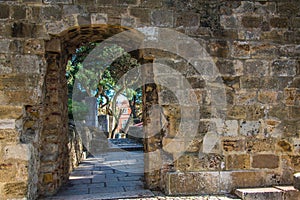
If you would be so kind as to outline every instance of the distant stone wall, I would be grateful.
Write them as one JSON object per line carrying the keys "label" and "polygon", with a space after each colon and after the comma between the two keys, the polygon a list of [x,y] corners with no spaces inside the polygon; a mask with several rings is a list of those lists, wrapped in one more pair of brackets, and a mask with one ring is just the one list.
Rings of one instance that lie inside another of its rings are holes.
{"label": "distant stone wall", "polygon": [[[145,146],[145,151],[146,181],[148,188],[158,188],[170,194],[215,193],[229,192],[236,187],[249,187],[291,183],[293,173],[300,170],[300,121],[299,67],[300,45],[300,10],[298,0],[284,1],[273,0],[261,1],[202,0],[198,1],[170,0],[20,0],[0,1],[0,181],[0,199],[19,198],[25,197],[32,199],[41,196],[54,194],[67,179],[70,167],[68,143],[67,94],[65,75],[66,62],[77,47],[87,42],[98,42],[128,29],[149,26],[153,26],[175,30],[197,41],[210,58],[209,62],[202,66],[205,60],[186,60],[177,55],[155,49],[139,50],[139,60],[143,63],[166,65],[183,75],[174,79],[178,74],[174,72],[170,73],[150,67],[143,71],[144,79],[148,84],[143,87]],[[188,52],[191,57],[194,51],[185,41],[174,38],[172,43],[178,51]],[[196,106],[187,102],[180,102],[175,99],[182,96],[189,98],[188,93],[197,99],[198,116],[190,115]],[[189,133],[194,131],[194,127],[179,121],[183,118],[189,122],[199,117],[196,134],[189,138]],[[217,71],[218,76],[215,80],[218,84],[205,78],[210,69]],[[170,41],[171,37],[167,37],[154,32],[149,38]],[[193,73],[193,65],[204,67],[202,73]],[[162,87],[157,80],[167,80],[167,84],[172,84],[171,88]],[[224,92],[226,98],[219,100],[211,97]],[[189,85],[189,89],[184,91],[181,87]]]}

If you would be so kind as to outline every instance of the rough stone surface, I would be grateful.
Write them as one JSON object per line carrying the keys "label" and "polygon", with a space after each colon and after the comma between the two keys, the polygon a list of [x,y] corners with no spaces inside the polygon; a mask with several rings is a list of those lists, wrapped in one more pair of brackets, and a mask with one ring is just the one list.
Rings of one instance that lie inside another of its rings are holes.
{"label": "rough stone surface", "polygon": [[[94,132],[81,139],[68,130],[67,91],[65,77],[65,67],[68,60],[78,47],[89,42],[99,42],[126,30],[132,30],[134,37],[124,37],[119,41],[141,49],[134,53],[141,63],[150,65],[142,69],[143,84],[143,102],[144,148],[147,153],[145,157],[145,169],[151,169],[145,173],[145,183],[147,187],[161,190],[171,194],[218,193],[229,192],[239,187],[252,187],[291,184],[293,174],[300,171],[299,156],[300,146],[299,137],[300,133],[299,58],[300,53],[299,42],[299,4],[298,0],[282,1],[275,0],[261,1],[204,0],[200,1],[118,0],[25,0],[21,1],[0,1],[0,167],[1,171],[0,186],[0,199],[33,198],[55,194],[67,179],[70,171],[79,162],[82,149],[81,140],[90,141]],[[171,29],[182,35],[171,35],[167,30],[152,29],[146,26],[152,26]],[[165,65],[162,70],[157,70],[152,63]],[[22,151],[26,152],[26,156],[19,155]],[[207,183],[210,187],[204,187]]]}
{"label": "rough stone surface", "polygon": [[295,188],[299,190],[300,190],[300,174],[299,173],[295,173],[297,174],[294,174],[293,179],[294,177],[293,183]]}
{"label": "rough stone surface", "polygon": [[238,196],[244,200],[250,200],[255,199],[259,200],[276,199],[283,199],[283,195],[284,195],[283,191],[280,190],[275,188],[257,188],[253,189],[237,189],[235,192],[237,195]]}
{"label": "rough stone surface", "polygon": [[216,172],[193,172],[191,173],[171,173],[167,174],[167,179],[168,179],[165,192],[170,195],[175,194],[209,194],[218,193],[219,183],[218,173]]}
{"label": "rough stone surface", "polygon": [[255,168],[269,168],[271,169],[279,167],[279,157],[275,155],[266,155],[260,154],[262,155],[254,155],[252,158],[252,167]]}
{"label": "rough stone surface", "polygon": [[296,200],[300,198],[300,191],[296,189],[292,186],[276,186],[275,188],[280,190],[284,192],[283,200]]}

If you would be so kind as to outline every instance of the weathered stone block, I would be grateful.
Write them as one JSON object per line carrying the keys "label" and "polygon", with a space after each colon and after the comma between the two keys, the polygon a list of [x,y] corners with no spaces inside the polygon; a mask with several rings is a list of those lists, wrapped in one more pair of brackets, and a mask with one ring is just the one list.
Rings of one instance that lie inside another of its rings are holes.
{"label": "weathered stone block", "polygon": [[289,22],[288,18],[287,18],[273,17],[275,18],[271,18],[270,21],[270,25],[275,28],[288,28],[289,24]]}
{"label": "weathered stone block", "polygon": [[287,164],[287,165],[293,169],[293,172],[297,172],[300,171],[300,156],[298,155],[289,155],[291,156],[285,155],[287,156],[282,156],[282,158]]}
{"label": "weathered stone block", "polygon": [[219,142],[218,142],[220,138],[219,134],[215,132],[208,132],[210,133],[206,133],[203,139],[203,147],[202,152],[205,153],[216,153],[220,152],[220,149]]}
{"label": "weathered stone block", "polygon": [[221,25],[222,26],[226,29],[235,28],[237,28],[237,18],[235,16],[229,15],[231,16],[223,15],[220,17],[220,21]]}
{"label": "weathered stone block", "polygon": [[257,100],[256,101],[257,95],[257,91],[241,89],[242,90],[237,90],[234,99],[235,97],[235,102],[233,102],[237,105],[250,105],[254,104]]}
{"label": "weathered stone block", "polygon": [[36,104],[39,99],[37,93],[37,91],[31,88],[29,89],[21,88],[17,90],[10,90],[4,91],[4,94],[6,98],[7,103],[11,103],[19,105],[26,104]]}
{"label": "weathered stone block", "polygon": [[232,119],[245,119],[247,117],[246,108],[245,106],[240,105],[236,105],[234,106],[233,106],[229,108],[228,108],[227,112],[227,116],[231,118]]}
{"label": "weathered stone block", "polygon": [[250,46],[248,42],[235,41],[232,46],[232,57],[237,58],[250,58]]}
{"label": "weathered stone block", "polygon": [[239,30],[238,35],[239,39],[243,40],[247,40],[251,41],[252,40],[256,41],[260,40],[261,34],[261,32],[260,31],[256,29],[252,30],[247,30],[241,29],[243,30]]}
{"label": "weathered stone block", "polygon": [[[14,119],[0,119],[0,130],[11,129],[15,129],[16,127],[16,120]],[[4,139],[3,137],[2,139]]]}
{"label": "weathered stone block", "polygon": [[41,15],[42,19],[47,20],[61,20],[62,18],[62,7],[60,6],[54,5],[50,5],[52,6],[42,7],[41,11]]}
{"label": "weathered stone block", "polygon": [[8,53],[9,52],[9,48],[11,41],[9,40],[0,40],[0,53]]}
{"label": "weathered stone block", "polygon": [[29,185],[25,182],[10,182],[12,183],[8,183],[4,184],[2,191],[3,191],[4,195],[6,195],[8,197],[23,197],[27,195],[27,185]]}
{"label": "weathered stone block", "polygon": [[240,122],[240,134],[246,136],[254,136],[258,135],[261,131],[261,121],[244,121],[244,120]]}
{"label": "weathered stone block", "polygon": [[32,38],[47,38],[47,34],[44,26],[43,25],[31,23],[16,22],[11,26],[10,27],[11,30],[8,32],[12,34],[10,35],[13,37],[25,38],[23,37]]}
{"label": "weathered stone block", "polygon": [[224,151],[227,152],[244,152],[245,150],[245,141],[241,139],[224,139],[222,142],[222,146]]}
{"label": "weathered stone block", "polygon": [[[13,130],[7,130],[0,128],[0,144],[8,145],[9,144],[17,144],[15,143],[19,142],[19,133],[17,131]],[[2,125],[1,127],[3,127]]]}
{"label": "weathered stone block", "polygon": [[[28,87],[25,89],[31,89],[29,88],[34,87],[36,79],[35,75],[29,75],[21,74],[13,73],[15,74],[0,75],[0,89],[5,90],[3,89],[7,89],[3,92],[9,92],[9,89],[11,89],[11,92],[16,91],[20,91],[26,87]],[[27,60],[29,62],[33,62],[28,60]],[[26,79],[28,81],[23,81]],[[20,58],[18,57],[17,57],[15,58]],[[17,67],[22,67],[20,66],[19,66]],[[31,66],[30,66],[28,67],[33,67]],[[17,69],[16,72],[18,72]],[[23,68],[22,70],[24,70]]]}
{"label": "weathered stone block", "polygon": [[172,11],[164,10],[156,10],[151,13],[151,25],[161,27],[172,27],[173,25],[173,21],[174,21],[173,17],[173,13]]}
{"label": "weathered stone block", "polygon": [[253,16],[243,16],[242,19],[242,25],[246,28],[259,28],[261,25],[263,21],[263,17],[257,16],[259,17]]}
{"label": "weathered stone block", "polygon": [[[192,59],[191,63],[192,67],[187,65],[186,66],[187,69],[186,70],[182,70],[181,72],[185,77],[198,76],[199,74],[200,73],[203,78],[207,80],[215,78],[218,72],[212,62],[208,60],[196,59]],[[195,52],[194,56],[197,56],[197,52]],[[191,68],[194,67],[195,69]]]}
{"label": "weathered stone block", "polygon": [[268,154],[270,155],[264,154],[260,154],[262,155],[257,154],[259,155],[253,155],[252,158],[252,167],[255,168],[266,168],[271,169],[278,168],[279,166],[279,156]]}
{"label": "weathered stone block", "polygon": [[92,14],[91,15],[91,24],[107,24],[108,18],[107,14],[103,13],[94,13]]}
{"label": "weathered stone block", "polygon": [[270,91],[262,90],[264,91],[259,91],[258,94],[258,101],[264,104],[277,104],[278,102],[278,93],[274,91]]}
{"label": "weathered stone block", "polygon": [[[181,78],[182,77],[178,77],[178,75],[176,76],[171,74],[169,75],[156,75],[155,78],[156,83],[157,83],[161,85],[166,88],[175,90],[175,88],[178,89],[180,88]],[[184,91],[186,91],[185,89]]]}
{"label": "weathered stone block", "polygon": [[[232,39],[236,40],[239,39],[238,34],[238,30],[234,29],[216,29],[213,33],[214,36],[218,38],[229,39],[229,38]],[[205,24],[203,28],[205,28],[208,26],[206,25],[205,27]]]}
{"label": "weathered stone block", "polygon": [[269,63],[261,60],[249,60],[245,61],[243,72],[244,74],[250,76],[248,75],[255,76],[260,76],[258,77],[266,76],[268,73],[268,67]]}
{"label": "weathered stone block", "polygon": [[2,105],[4,106],[0,106],[0,119],[16,119],[22,115],[22,107],[20,106],[6,106]]}
{"label": "weathered stone block", "polygon": [[[3,163],[0,163],[0,182],[6,182],[13,181],[16,177],[16,171],[17,171],[15,167],[16,165],[15,163],[7,162]],[[1,138],[0,140],[1,142]]]}
{"label": "weathered stone block", "polygon": [[250,155],[246,154],[234,154],[226,157],[226,169],[229,170],[239,170],[250,169]]}
{"label": "weathered stone block", "polygon": [[245,147],[247,152],[255,153],[256,152],[264,152],[268,151],[271,152],[275,150],[276,140],[272,138],[264,139],[258,139],[252,138],[254,139],[247,139]]}
{"label": "weathered stone block", "polygon": [[282,77],[288,76],[292,76],[296,75],[297,64],[298,66],[299,64],[294,60],[276,60],[272,63],[271,70],[271,75],[276,76],[284,76]]}
{"label": "weathered stone block", "polygon": [[5,150],[4,159],[15,159],[27,161],[31,158],[30,145],[26,144],[15,144],[17,145],[12,145],[4,147]]}
{"label": "weathered stone block", "polygon": [[38,56],[34,55],[16,55],[13,60],[12,63],[15,67],[15,71],[19,73],[30,74],[38,74],[40,71],[40,66],[41,60]]}
{"label": "weathered stone block", "polygon": [[252,189],[237,189],[235,192],[235,194],[244,200],[251,200],[255,199],[256,200],[261,200],[278,199],[283,199],[284,193],[284,192],[278,189],[274,188],[254,188]]}
{"label": "weathered stone block", "polygon": [[217,133],[223,136],[226,136],[233,137],[238,135],[238,121],[236,120],[227,120],[217,119],[213,119],[211,125],[210,129],[208,130],[213,130],[217,131]]}
{"label": "weathered stone block", "polygon": [[280,15],[287,16],[291,16],[295,13],[298,13],[299,11],[299,4],[296,3],[298,2],[279,2],[278,5],[278,12]]}
{"label": "weathered stone block", "polygon": [[41,54],[45,53],[45,49],[44,42],[43,40],[26,40],[24,48],[24,52],[30,54]]}
{"label": "weathered stone block", "polygon": [[130,8],[130,15],[139,19],[141,23],[143,23],[150,24],[151,20],[150,19],[151,13],[149,9],[137,8]]}
{"label": "weathered stone block", "polygon": [[84,7],[80,5],[64,5],[63,8],[63,16],[82,13],[84,12]]}
{"label": "weathered stone block", "polygon": [[13,6],[12,9],[13,13],[12,14],[12,18],[14,18],[16,20],[25,19],[26,17],[26,7],[24,6]]}
{"label": "weathered stone block", "polygon": [[292,143],[291,145],[288,141],[281,139],[283,140],[281,140],[277,142],[277,146],[278,146],[280,151],[285,152],[291,152],[292,150]]}
{"label": "weathered stone block", "polygon": [[1,12],[0,15],[0,19],[2,19],[9,18],[10,10],[9,5],[5,5],[1,4],[0,7]]}
{"label": "weathered stone block", "polygon": [[264,177],[266,172],[262,171],[250,171],[246,170],[244,171],[221,171],[220,174],[220,191],[222,192],[229,193],[233,191],[234,189],[239,188],[254,187],[267,186],[266,181]]}
{"label": "weathered stone block", "polygon": [[300,194],[299,190],[296,189],[292,186],[275,186],[275,188],[280,190],[284,192],[283,199],[284,200],[296,200],[300,199]]}
{"label": "weathered stone block", "polygon": [[231,76],[235,76],[236,74],[235,68],[234,64],[232,60],[219,59],[216,63],[216,67],[219,69],[219,73],[222,75]]}
{"label": "weathered stone block", "polygon": [[223,131],[223,135],[226,136],[233,137],[238,135],[238,121],[236,120],[225,120],[224,123]]}
{"label": "weathered stone block", "polygon": [[297,88],[285,88],[284,91],[284,101],[286,105],[291,106],[295,105],[295,103],[297,99]]}
{"label": "weathered stone block", "polygon": [[[261,59],[267,59],[265,60],[272,58],[276,58],[279,53],[278,46],[276,45],[271,44],[267,43],[258,43],[260,44],[255,44],[251,46],[251,50],[250,53],[252,58]],[[268,64],[264,66],[268,69]]]}
{"label": "weathered stone block", "polygon": [[166,174],[167,179],[165,191],[167,195],[190,194],[215,194],[219,193],[219,173],[217,172],[192,172],[186,173],[170,172]]}
{"label": "weathered stone block", "polygon": [[223,57],[224,57],[224,58],[228,56],[229,52],[229,46],[227,41],[223,40],[218,40],[214,41],[210,41],[208,45],[208,54],[209,52],[210,56]]}
{"label": "weathered stone block", "polygon": [[88,14],[81,14],[77,16],[78,25],[83,26],[90,25],[91,23],[91,16]]}
{"label": "weathered stone block", "polygon": [[247,105],[246,107],[246,111],[247,115],[246,119],[250,120],[255,121],[261,120],[265,115],[265,107],[264,107],[259,104],[254,104],[252,105]]}
{"label": "weathered stone block", "polygon": [[214,171],[221,170],[224,165],[224,159],[222,156],[215,154],[204,154],[201,153],[197,154],[185,154],[176,160],[175,166],[176,170],[178,170],[182,172],[189,172],[208,171]]}
{"label": "weathered stone block", "polygon": [[250,77],[244,76],[240,78],[240,87],[246,89],[256,89],[261,87],[260,80],[259,80],[255,77]]}
{"label": "weathered stone block", "polygon": [[186,27],[190,27],[199,26],[200,21],[199,18],[200,18],[198,14],[190,13],[181,13],[183,14],[178,14],[176,17],[176,27],[180,27],[181,26]]}
{"label": "weathered stone block", "polygon": [[[45,44],[45,50],[51,52],[61,52],[61,41],[58,39],[53,39],[49,41]],[[56,56],[57,58],[57,56],[55,53],[52,57],[53,57],[54,60]],[[51,62],[53,66],[53,64],[56,62]],[[48,57],[50,57],[49,55]]]}
{"label": "weathered stone block", "polygon": [[280,45],[279,54],[280,56],[285,57],[291,57],[295,55],[299,55],[299,53],[297,49],[298,48],[293,45],[282,45],[281,47]]}

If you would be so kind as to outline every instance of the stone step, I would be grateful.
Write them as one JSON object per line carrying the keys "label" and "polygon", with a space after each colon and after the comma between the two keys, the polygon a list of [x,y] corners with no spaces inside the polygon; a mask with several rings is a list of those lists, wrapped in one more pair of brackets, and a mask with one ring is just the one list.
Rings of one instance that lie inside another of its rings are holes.
{"label": "stone step", "polygon": [[243,200],[299,200],[300,198],[300,191],[296,189],[292,186],[275,186],[275,187],[255,188],[249,188],[237,189],[235,190],[235,194]]}
{"label": "stone step", "polygon": [[295,173],[294,176],[293,184],[296,189],[300,190],[300,173]]}

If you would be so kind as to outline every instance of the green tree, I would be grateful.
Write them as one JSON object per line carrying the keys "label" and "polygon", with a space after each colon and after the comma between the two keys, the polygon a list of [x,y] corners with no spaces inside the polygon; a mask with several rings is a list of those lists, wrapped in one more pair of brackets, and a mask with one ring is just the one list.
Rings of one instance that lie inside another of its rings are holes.
{"label": "green tree", "polygon": [[[134,122],[140,122],[140,117],[142,90],[139,88],[135,89],[131,88],[138,79],[139,74],[131,74],[129,79],[124,78],[127,72],[134,68],[140,66],[136,59],[119,46],[115,45],[108,46],[95,53],[91,51],[99,45],[96,43],[90,43],[77,49],[76,52],[69,61],[66,68],[66,75],[68,84],[69,94],[68,92],[69,99],[72,99],[73,92],[74,87],[78,88],[79,94],[76,94],[77,100],[69,100],[69,116],[72,116],[72,112],[86,112],[86,108],[79,102],[83,100],[83,96],[93,96],[97,98],[99,103],[99,112],[105,114],[112,115],[116,119],[116,123],[111,134],[112,136],[118,124],[120,114],[116,107],[116,100],[118,96],[122,94],[128,98],[132,112],[131,116]],[[90,62],[84,62],[84,61],[88,55]],[[112,63],[111,62],[112,59],[118,57]]]}

